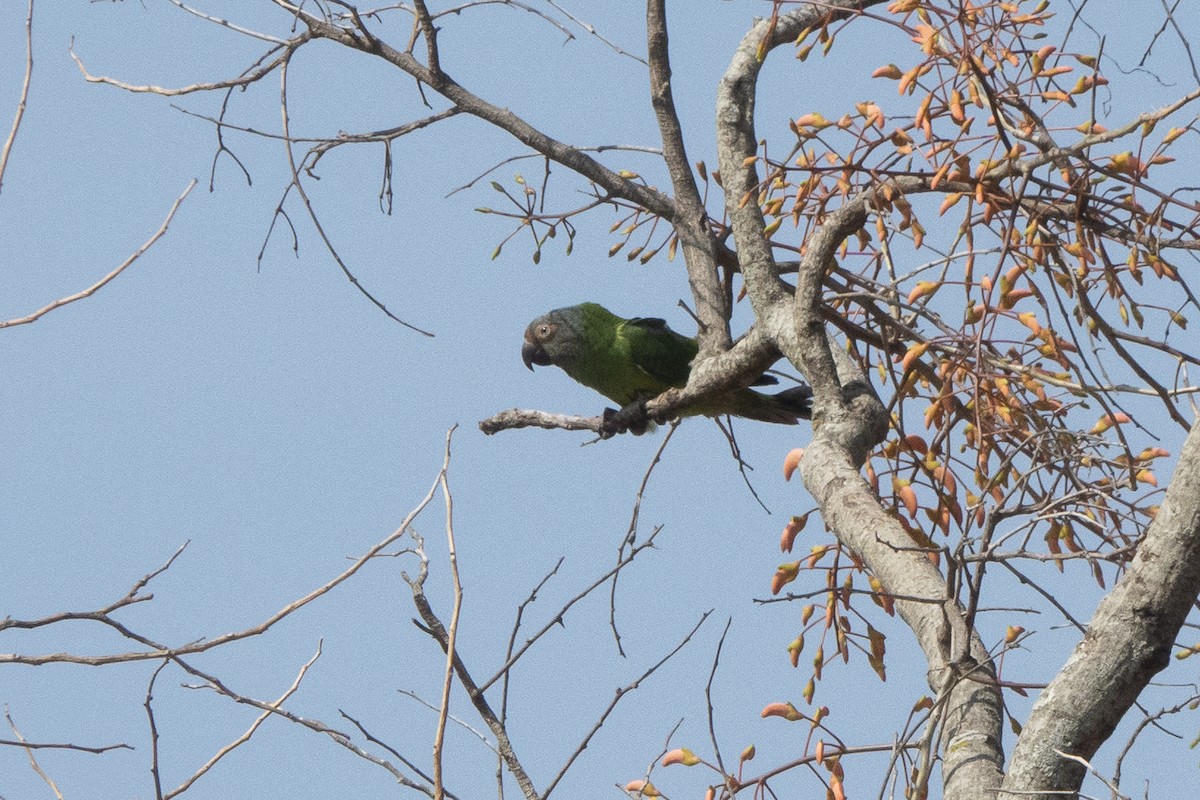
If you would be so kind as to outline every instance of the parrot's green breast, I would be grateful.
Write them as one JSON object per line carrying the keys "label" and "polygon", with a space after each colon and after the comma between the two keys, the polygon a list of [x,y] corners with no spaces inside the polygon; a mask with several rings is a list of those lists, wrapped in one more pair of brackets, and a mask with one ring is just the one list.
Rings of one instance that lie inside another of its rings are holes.
{"label": "parrot's green breast", "polygon": [[641,398],[657,395],[672,387],[681,387],[686,384],[691,364],[697,353],[697,344],[694,340],[671,331],[662,320],[645,318],[621,319],[597,304],[585,303],[580,306],[580,337],[583,344],[579,359],[563,368],[573,379],[595,390],[622,406]]}
{"label": "parrot's green breast", "polygon": [[[691,366],[699,351],[696,340],[676,333],[660,318],[622,318],[593,302],[550,311],[534,320],[526,329],[521,357],[528,368],[555,364],[578,382],[602,394],[622,408],[687,384]],[[682,415],[735,415],[768,422],[791,424],[810,415],[811,390],[802,385],[775,395],[765,395],[746,387],[713,396],[682,411]],[[764,375],[755,380],[755,385],[776,383],[774,377]]]}

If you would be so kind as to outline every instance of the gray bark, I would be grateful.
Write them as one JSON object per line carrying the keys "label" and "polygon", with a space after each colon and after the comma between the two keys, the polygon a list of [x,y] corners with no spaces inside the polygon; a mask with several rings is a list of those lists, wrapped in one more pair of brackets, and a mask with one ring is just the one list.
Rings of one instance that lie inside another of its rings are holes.
{"label": "gray bark", "polygon": [[1193,426],[1185,442],[1170,487],[1131,564],[1117,585],[1099,604],[1086,633],[1056,677],[1038,698],[1015,748],[1002,790],[1033,798],[1061,797],[1063,791],[1078,790],[1086,773],[1084,765],[1061,756],[1055,750],[1089,760],[1114,729],[1152,677],[1167,666],[1174,640],[1200,592],[1200,421]]}
{"label": "gray bark", "polygon": [[[960,606],[950,598],[948,586],[937,568],[918,550],[858,472],[868,452],[887,435],[886,413],[864,378],[844,359],[836,359],[820,311],[821,286],[836,247],[865,223],[870,195],[853,198],[808,240],[793,298],[779,279],[761,211],[753,198],[758,190],[758,174],[746,160],[757,152],[753,114],[760,53],[796,37],[799,31],[817,21],[830,7],[806,7],[780,16],[772,33],[768,22],[759,22],[743,39],[720,84],[717,105],[718,152],[726,193],[726,209],[733,227],[741,267],[759,327],[814,386],[814,438],[801,463],[801,474],[827,525],[844,544],[860,556],[888,592],[917,599],[896,601],[897,611],[914,632],[928,661],[928,680],[937,697],[943,726],[943,793],[946,798],[993,798],[1002,778],[1001,703],[989,657],[975,632],[966,630]],[[872,2],[841,2],[832,4],[850,10],[867,7]]]}

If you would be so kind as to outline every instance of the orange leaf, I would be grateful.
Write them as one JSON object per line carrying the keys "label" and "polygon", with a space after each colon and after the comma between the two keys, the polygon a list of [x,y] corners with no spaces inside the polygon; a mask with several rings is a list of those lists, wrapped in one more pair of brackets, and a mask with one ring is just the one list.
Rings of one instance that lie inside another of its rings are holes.
{"label": "orange leaf", "polygon": [[907,302],[911,304],[922,297],[932,294],[938,290],[942,284],[942,281],[921,281],[916,284],[907,297]]}
{"label": "orange leaf", "polygon": [[831,776],[830,785],[830,789],[834,800],[845,800],[845,795],[841,779],[835,775]]}
{"label": "orange leaf", "polygon": [[915,516],[918,509],[918,503],[915,491],[908,480],[902,479],[895,479],[893,488],[897,497],[904,506],[910,516]]}
{"label": "orange leaf", "polygon": [[780,546],[782,552],[791,552],[797,535],[802,531],[806,524],[810,512],[798,516],[792,516],[783,530]]}
{"label": "orange leaf", "polygon": [[642,780],[635,780],[626,784],[625,789],[627,792],[636,793],[640,796],[647,797],[658,797],[662,795],[650,782]]}
{"label": "orange leaf", "polygon": [[902,367],[905,372],[911,369],[912,365],[920,359],[928,349],[931,343],[927,342],[921,342],[909,348],[906,352],[902,360]]}
{"label": "orange leaf", "polygon": [[793,668],[798,667],[799,656],[803,653],[804,641],[803,636],[799,636],[788,645],[787,650],[789,654],[789,659]]}
{"label": "orange leaf", "polygon": [[798,576],[800,561],[780,565],[772,578],[771,585],[771,594],[777,594],[785,586],[789,583],[795,580]]}
{"label": "orange leaf", "polygon": [[667,753],[663,758],[661,764],[665,767],[675,764],[682,764],[685,766],[692,766],[701,763],[701,759],[695,755],[692,751],[686,748],[678,748]]}
{"label": "orange leaf", "polygon": [[763,709],[760,716],[763,718],[772,717],[781,717],[788,721],[797,721],[803,719],[804,715],[796,709],[792,703],[775,702],[768,705]]}
{"label": "orange leaf", "polygon": [[1122,424],[1129,423],[1131,420],[1127,414],[1120,413],[1114,414],[1107,414],[1101,417],[1089,432],[1094,435],[1108,430],[1115,424]]}
{"label": "orange leaf", "polygon": [[798,467],[801,460],[804,454],[804,448],[794,448],[785,456],[785,460],[783,466],[783,473],[786,481],[790,481],[793,474]]}

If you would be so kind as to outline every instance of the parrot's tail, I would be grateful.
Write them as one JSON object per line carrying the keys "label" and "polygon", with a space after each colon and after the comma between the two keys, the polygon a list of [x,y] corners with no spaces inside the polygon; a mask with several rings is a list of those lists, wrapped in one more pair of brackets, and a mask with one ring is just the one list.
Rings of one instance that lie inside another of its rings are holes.
{"label": "parrot's tail", "polygon": [[753,390],[745,390],[739,394],[735,413],[740,416],[759,421],[781,424],[796,424],[801,419],[811,419],[811,410],[812,390],[810,386],[802,384],[773,395],[764,394]]}
{"label": "parrot's tail", "polygon": [[795,413],[799,419],[811,419],[812,389],[808,384],[802,384],[774,395],[773,399],[784,408]]}

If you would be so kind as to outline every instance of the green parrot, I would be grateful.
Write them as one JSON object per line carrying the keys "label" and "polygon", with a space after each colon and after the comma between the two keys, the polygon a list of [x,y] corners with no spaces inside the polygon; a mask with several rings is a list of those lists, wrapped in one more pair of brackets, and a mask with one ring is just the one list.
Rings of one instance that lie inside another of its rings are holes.
{"label": "green parrot", "polygon": [[[591,302],[554,310],[535,319],[525,330],[522,357],[526,367],[557,365],[574,380],[593,389],[625,409],[674,387],[683,387],[687,383],[691,364],[698,352],[697,341],[671,330],[660,318],[622,318]],[[720,395],[685,410],[684,415],[718,416],[728,414],[766,422],[792,424],[811,417],[811,389],[806,384],[771,395],[744,388]],[[629,412],[605,411],[606,422],[615,417],[621,420],[614,427],[640,433],[646,430],[645,418],[626,420]],[[776,378],[763,374],[752,385],[777,384]]]}

